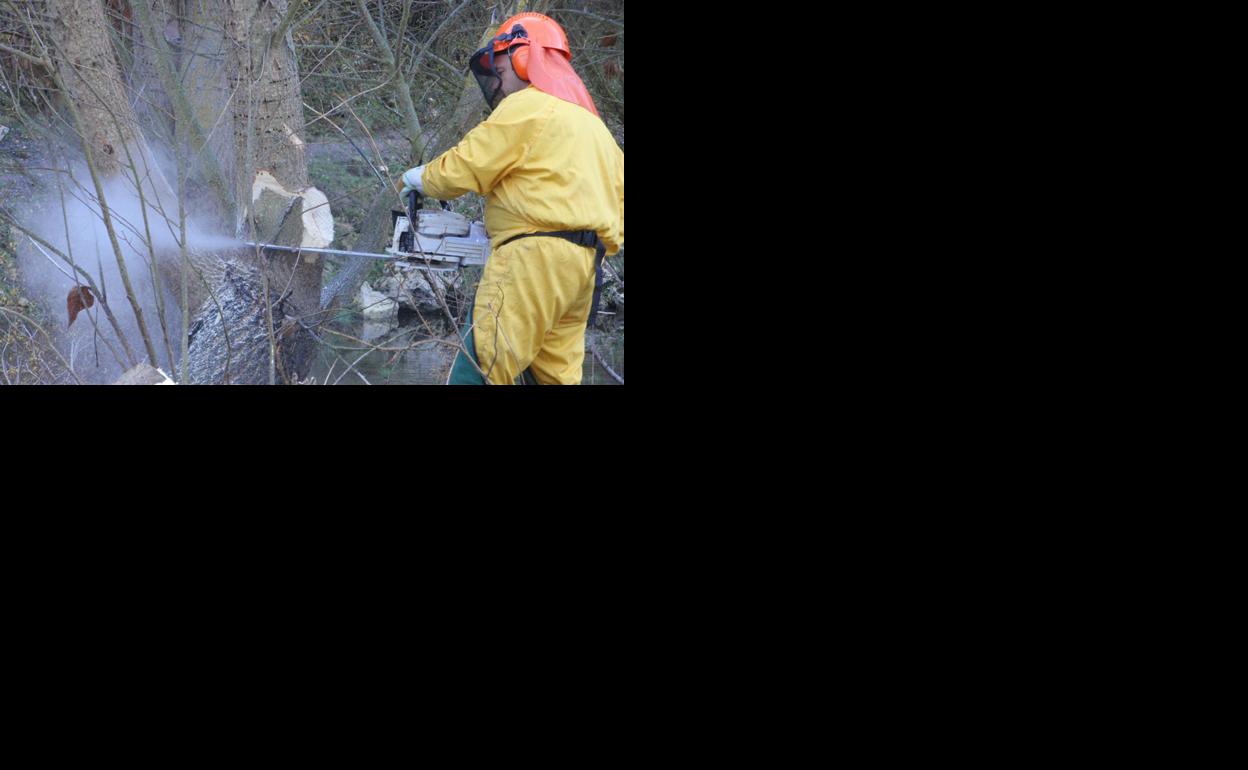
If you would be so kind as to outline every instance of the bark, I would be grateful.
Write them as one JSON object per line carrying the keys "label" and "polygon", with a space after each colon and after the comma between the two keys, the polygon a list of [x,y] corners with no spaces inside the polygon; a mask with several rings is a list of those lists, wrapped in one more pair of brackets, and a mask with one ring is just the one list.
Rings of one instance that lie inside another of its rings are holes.
{"label": "bark", "polygon": [[[177,193],[156,162],[156,156],[142,130],[142,116],[147,115],[154,136],[160,138],[162,111],[151,103],[169,94],[171,82],[153,70],[159,50],[143,42],[142,26],[121,22],[112,30],[101,0],[47,0],[46,35],[66,101],[71,105],[89,162],[104,180],[121,177],[140,193],[146,205],[140,224],[148,241],[152,233],[179,229]],[[214,254],[190,248],[189,295],[182,296],[183,262],[180,250],[156,248],[148,256],[155,265],[156,276],[133,275],[134,280],[154,281],[158,306],[169,295],[184,312],[196,310],[222,272],[222,261]],[[154,24],[166,42],[180,36],[170,4],[173,0],[159,0],[153,12]],[[156,315],[134,306],[141,331],[157,318],[168,350],[168,308],[162,306]],[[148,73],[132,76],[130,89],[125,86],[115,53],[119,47],[125,59],[132,51],[135,66]],[[223,15],[223,0],[195,0],[205,14]],[[118,252],[123,282],[134,305],[132,282]],[[155,360],[147,331],[142,331],[149,355]],[[132,43],[115,47],[113,40],[129,37]],[[102,213],[118,253],[107,213]]]}
{"label": "bark", "polygon": [[[72,120],[81,137],[84,155],[127,297],[131,305],[149,358],[154,362],[158,361],[145,313],[138,298],[114,226],[103,187],[106,180],[121,177],[134,186],[145,205],[142,224],[150,244],[150,205],[168,212],[177,200],[140,131],[118,68],[102,3],[98,0],[47,0],[46,29],[58,80]],[[166,320],[163,304],[163,288],[157,275],[160,256],[154,253],[151,276],[159,310],[157,315],[169,350]],[[168,257],[164,268],[172,267]]]}
{"label": "bark", "polygon": [[[285,189],[296,194],[308,186],[304,141],[305,127],[297,62],[287,19],[302,6],[302,0],[231,0],[226,32],[229,45],[230,81],[234,95],[233,108],[236,199],[244,218],[238,230],[253,241],[298,246],[298,238],[281,230],[289,215],[298,221],[304,208],[301,200],[292,213],[253,202],[253,186],[259,172],[267,172]],[[294,308],[308,314],[319,309],[323,258],[309,255],[297,259],[277,258],[257,263],[273,285],[281,288],[290,287]]]}
{"label": "bark", "polygon": [[[304,118],[297,63],[288,26],[303,0],[227,0],[224,28],[233,135],[234,186],[240,219],[235,228],[248,241],[299,246],[304,236],[303,220],[308,184],[304,142]],[[313,321],[319,307],[323,259],[319,256],[250,249],[227,256],[217,265],[213,295],[204,302],[191,326],[189,381],[198,384],[258,384],[295,381],[305,375],[316,343],[300,324]]]}
{"label": "bark", "polygon": [[[135,94],[134,107],[137,120],[159,139],[172,142],[176,126],[173,114],[173,106],[168,92],[159,74],[157,52],[141,28],[147,25],[140,23],[133,27],[132,38],[133,63],[127,71],[123,65],[130,93]],[[171,0],[135,0],[135,9],[141,20],[144,12],[150,13],[152,22],[158,27],[162,38],[176,34],[177,25],[176,16],[170,12],[168,5]]]}
{"label": "bark", "polygon": [[[225,261],[223,274],[204,310],[191,324],[189,351],[189,384],[265,384],[269,382],[270,360],[269,314],[263,289],[264,281],[261,271],[238,259]],[[286,301],[273,301],[274,337],[278,349],[277,372],[279,382],[294,382],[297,363],[292,355],[299,346],[297,338],[307,335],[287,312],[290,308]]]}
{"label": "bark", "polygon": [[78,107],[86,124],[86,133],[83,137],[94,154],[98,170],[108,178],[119,176],[126,158],[123,145],[127,145],[138,155],[146,157],[145,145],[138,131],[138,122],[132,109],[111,44],[103,7],[99,0],[47,0],[49,37],[53,56],[69,99]]}
{"label": "bark", "polygon": [[[200,56],[184,56],[183,26],[196,36],[191,45],[197,45],[204,40],[199,27],[182,21],[179,16],[167,12],[166,4],[173,0],[133,0],[133,8],[146,45],[140,47],[141,55],[136,57],[135,71],[141,75],[136,87],[150,96],[137,102],[151,113],[151,124],[159,127],[166,144],[187,148],[195,162],[196,171],[215,195],[214,207],[221,222],[233,220],[233,190],[226,180],[200,118],[212,116],[212,110],[205,110],[202,95],[197,106],[190,97],[181,75],[184,58],[186,66],[200,62]],[[195,69],[196,78],[190,82],[193,93],[211,93],[209,86],[213,78],[204,78],[203,65]],[[201,13],[207,7],[200,6]]]}

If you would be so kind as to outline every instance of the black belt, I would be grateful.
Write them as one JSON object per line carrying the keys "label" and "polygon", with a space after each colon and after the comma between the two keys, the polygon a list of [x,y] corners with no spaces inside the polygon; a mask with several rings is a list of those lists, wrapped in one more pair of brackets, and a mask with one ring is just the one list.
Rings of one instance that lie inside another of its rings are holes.
{"label": "black belt", "polygon": [[599,238],[596,231],[559,231],[527,233],[514,236],[501,243],[500,247],[518,239],[530,237],[558,237],[577,245],[595,249],[595,282],[590,312],[587,321],[587,327],[593,325],[599,303],[603,281],[602,262],[605,256],[605,246]]}

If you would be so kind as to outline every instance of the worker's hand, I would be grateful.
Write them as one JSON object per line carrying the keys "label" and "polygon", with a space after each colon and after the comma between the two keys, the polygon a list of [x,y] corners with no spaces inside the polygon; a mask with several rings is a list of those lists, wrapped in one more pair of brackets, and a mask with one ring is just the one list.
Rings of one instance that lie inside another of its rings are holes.
{"label": "worker's hand", "polygon": [[407,170],[402,177],[404,186],[400,194],[401,198],[406,199],[410,192],[414,190],[423,195],[424,193],[422,182],[422,178],[424,166],[421,166]]}

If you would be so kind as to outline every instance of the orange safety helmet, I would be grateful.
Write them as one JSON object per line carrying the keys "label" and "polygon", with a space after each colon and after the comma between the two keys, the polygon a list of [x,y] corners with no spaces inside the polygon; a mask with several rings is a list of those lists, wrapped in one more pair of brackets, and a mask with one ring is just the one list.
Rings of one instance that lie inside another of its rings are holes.
{"label": "orange safety helmet", "polygon": [[566,34],[560,25],[553,19],[540,13],[526,12],[510,17],[500,26],[497,34],[485,47],[474,53],[469,62],[469,69],[474,74],[491,109],[502,99],[501,80],[495,70],[493,61],[495,53],[509,51],[513,70],[520,79],[529,82],[539,90],[583,107],[598,115],[594,102],[570,63],[571,53]]}
{"label": "orange safety helmet", "polygon": [[[501,25],[494,40],[494,51],[499,52],[510,49],[512,65],[516,73],[522,80],[529,81],[528,64],[531,52],[530,46],[535,43],[547,49],[560,51],[570,61],[571,53],[565,32],[559,24],[552,19],[542,14],[534,12],[526,12],[511,17]],[[517,24],[521,26],[526,36],[515,37],[509,34]]]}

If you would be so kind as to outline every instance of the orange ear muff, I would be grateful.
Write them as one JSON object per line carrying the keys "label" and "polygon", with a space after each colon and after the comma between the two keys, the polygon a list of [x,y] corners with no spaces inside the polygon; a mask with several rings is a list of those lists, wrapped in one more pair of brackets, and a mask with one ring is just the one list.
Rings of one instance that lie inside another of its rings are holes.
{"label": "orange ear muff", "polygon": [[527,67],[530,53],[529,49],[529,45],[521,45],[513,47],[510,51],[510,57],[513,70],[520,79],[525,81],[529,81],[529,75]]}

